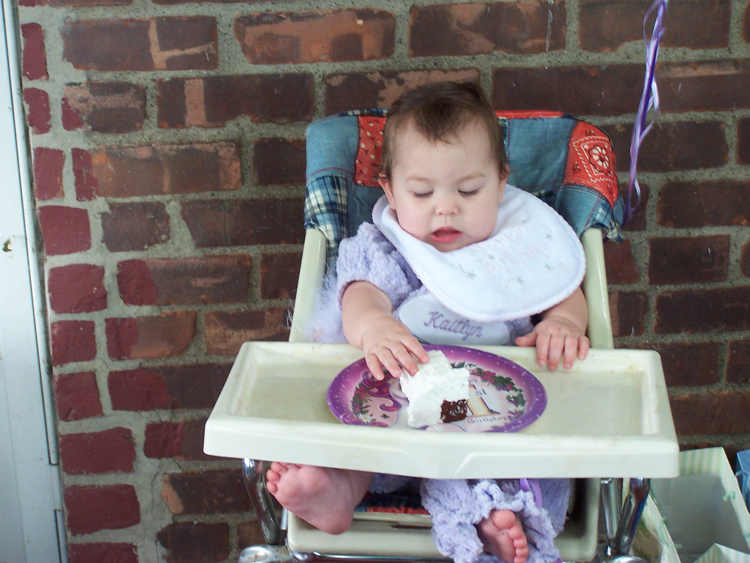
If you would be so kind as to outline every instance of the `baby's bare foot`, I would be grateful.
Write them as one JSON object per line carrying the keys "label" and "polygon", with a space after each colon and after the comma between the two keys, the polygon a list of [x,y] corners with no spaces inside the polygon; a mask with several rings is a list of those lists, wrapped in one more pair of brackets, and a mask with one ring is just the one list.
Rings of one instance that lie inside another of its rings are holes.
{"label": "baby's bare foot", "polygon": [[508,510],[495,510],[478,525],[479,536],[482,541],[486,551],[509,563],[526,563],[529,552],[526,536],[522,526],[515,513]]}
{"label": "baby's bare foot", "polygon": [[266,474],[267,488],[284,507],[294,514],[322,531],[332,534],[343,533],[351,526],[354,508],[360,501],[369,487],[373,474],[355,471],[273,462]]}

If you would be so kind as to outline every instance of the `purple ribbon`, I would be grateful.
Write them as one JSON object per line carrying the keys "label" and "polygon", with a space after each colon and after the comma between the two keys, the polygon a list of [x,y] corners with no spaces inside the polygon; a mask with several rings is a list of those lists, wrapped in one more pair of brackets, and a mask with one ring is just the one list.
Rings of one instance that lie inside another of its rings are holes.
{"label": "purple ribbon", "polygon": [[[648,111],[653,110],[653,117],[657,115],[659,108],[659,97],[655,74],[655,68],[657,60],[660,41],[664,33],[664,21],[666,16],[668,0],[654,0],[644,16],[643,30],[644,40],[646,47],[646,68],[643,91],[633,129],[630,148],[630,160],[628,194],[625,211],[624,224],[630,221],[634,211],[640,203],[641,191],[637,178],[637,161],[642,142],[653,126],[653,118],[647,124]],[[655,10],[656,16],[650,39],[647,35],[646,30],[647,20]],[[635,203],[631,201],[635,191]]]}

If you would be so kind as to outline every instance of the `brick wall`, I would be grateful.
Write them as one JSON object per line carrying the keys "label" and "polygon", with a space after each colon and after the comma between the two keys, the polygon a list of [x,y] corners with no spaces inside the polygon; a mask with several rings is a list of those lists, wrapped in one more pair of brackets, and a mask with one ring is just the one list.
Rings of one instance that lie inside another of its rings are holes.
{"label": "brick wall", "polygon": [[[215,2],[195,0],[19,0],[25,102],[30,132],[39,230],[44,243],[49,325],[70,558],[73,563],[234,560],[241,548],[261,538],[243,490],[237,461],[212,459],[201,451],[203,425],[241,342],[250,339],[286,339],[286,311],[293,297],[303,236],[304,128],[312,119],[350,108],[386,106],[409,86],[442,79],[479,80],[498,108],[562,110],[589,118],[613,136],[622,180],[626,178],[630,129],[643,82],[641,20],[648,2],[638,0],[517,0],[494,2],[356,0]],[[658,70],[664,113],[646,142],[641,162],[644,199],[622,245],[606,244],[614,327],[618,346],[654,348],[662,353],[677,426],[683,445],[725,445],[729,450],[750,447],[750,10],[747,0],[683,0],[672,2]]]}

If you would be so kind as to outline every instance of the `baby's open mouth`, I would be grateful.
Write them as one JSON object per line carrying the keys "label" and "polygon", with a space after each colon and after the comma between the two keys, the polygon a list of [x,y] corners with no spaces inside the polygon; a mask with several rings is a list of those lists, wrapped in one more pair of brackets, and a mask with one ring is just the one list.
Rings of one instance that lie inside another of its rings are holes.
{"label": "baby's open mouth", "polygon": [[435,242],[439,243],[446,244],[453,242],[462,236],[462,232],[458,230],[451,227],[444,227],[434,231],[431,235],[431,239]]}

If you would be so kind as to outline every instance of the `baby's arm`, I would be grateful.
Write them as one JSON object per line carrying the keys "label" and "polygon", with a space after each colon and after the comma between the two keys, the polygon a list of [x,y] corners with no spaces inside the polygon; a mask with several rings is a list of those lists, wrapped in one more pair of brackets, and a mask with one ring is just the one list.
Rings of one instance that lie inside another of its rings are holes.
{"label": "baby's arm", "polygon": [[532,332],[515,340],[517,346],[537,346],[537,361],[539,365],[547,365],[552,370],[556,369],[562,357],[565,369],[571,368],[576,357],[580,360],[585,359],[589,348],[589,341],[585,334],[588,316],[586,301],[580,287],[571,296],[542,314],[542,321],[537,324]]}
{"label": "baby's arm", "polygon": [[422,363],[427,363],[429,358],[419,342],[404,325],[393,317],[391,301],[385,293],[374,285],[363,280],[349,284],[345,289],[342,300],[342,313],[344,333],[349,343],[363,351],[368,368],[378,380],[384,377],[383,366],[395,377],[399,377],[401,373],[400,365],[410,374],[415,374],[418,368],[412,354]]}

